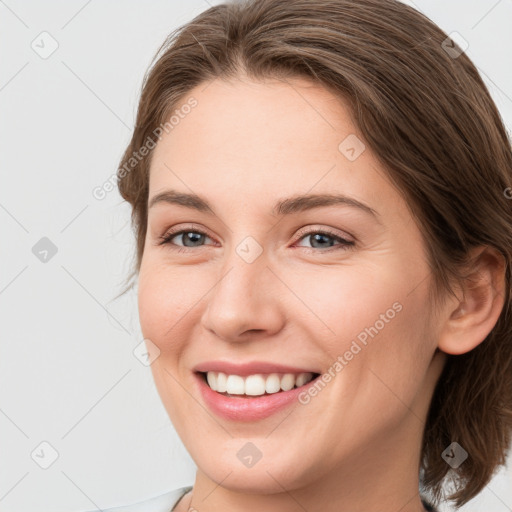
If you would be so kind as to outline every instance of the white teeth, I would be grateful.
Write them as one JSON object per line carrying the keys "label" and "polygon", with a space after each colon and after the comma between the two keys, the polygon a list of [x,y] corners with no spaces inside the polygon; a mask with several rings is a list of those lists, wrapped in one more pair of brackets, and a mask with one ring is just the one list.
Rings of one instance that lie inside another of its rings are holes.
{"label": "white teeth", "polygon": [[266,375],[262,374],[255,374],[244,377],[236,375],[227,375],[221,372],[215,372],[211,371],[206,374],[208,384],[212,390],[222,393],[226,392],[231,395],[239,395],[260,396],[266,393],[272,394],[281,391],[287,391],[303,385],[312,380],[313,374],[309,372],[294,374],[289,373],[285,374],[280,374],[274,373]]}
{"label": "white teeth", "polygon": [[280,391],[280,376],[274,373],[267,376],[265,384],[265,388],[266,392],[270,394],[275,393]]}
{"label": "white teeth", "polygon": [[217,374],[214,372],[208,372],[207,375],[207,382],[211,389],[217,389]]}
{"label": "white teeth", "polygon": [[281,382],[281,389],[285,391],[291,390],[294,387],[295,383],[295,376],[292,374],[286,374],[282,377]]}
{"label": "white teeth", "polygon": [[226,390],[228,394],[245,394],[245,389],[244,380],[241,376],[235,375],[229,375],[227,378],[227,390]]}
{"label": "white teeth", "polygon": [[307,376],[310,375],[306,373],[302,373],[298,375],[295,384],[298,388],[299,387],[303,385],[310,380],[312,380]]}
{"label": "white teeth", "polygon": [[265,379],[260,375],[249,375],[245,380],[245,386],[244,390],[246,395],[256,396],[261,395],[265,393]]}
{"label": "white teeth", "polygon": [[212,387],[212,389],[214,389],[219,392],[226,392],[227,388],[227,379],[226,374],[218,372],[207,372],[209,373],[213,373],[217,375],[216,384],[216,389]]}

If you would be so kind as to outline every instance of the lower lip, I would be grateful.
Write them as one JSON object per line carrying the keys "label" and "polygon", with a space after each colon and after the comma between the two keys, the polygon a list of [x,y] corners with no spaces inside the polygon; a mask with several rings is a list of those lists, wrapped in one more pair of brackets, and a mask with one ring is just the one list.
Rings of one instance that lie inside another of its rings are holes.
{"label": "lower lip", "polygon": [[201,394],[208,407],[215,413],[220,416],[227,419],[237,421],[254,421],[266,418],[284,409],[294,402],[298,402],[298,396],[317,380],[316,378],[301,387],[295,388],[288,391],[283,391],[272,394],[250,397],[229,397],[216,392],[211,389],[204,379],[202,374],[195,373],[199,388]]}

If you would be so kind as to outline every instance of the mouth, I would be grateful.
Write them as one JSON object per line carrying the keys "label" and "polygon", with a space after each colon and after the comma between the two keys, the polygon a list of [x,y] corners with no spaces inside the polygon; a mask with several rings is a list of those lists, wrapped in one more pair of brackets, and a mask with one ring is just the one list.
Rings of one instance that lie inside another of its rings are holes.
{"label": "mouth", "polygon": [[262,420],[294,405],[309,403],[303,401],[304,397],[309,391],[309,387],[316,386],[317,382],[321,378],[321,374],[308,367],[285,365],[268,361],[257,361],[237,362],[218,359],[199,363],[192,369],[197,391],[206,407],[217,416],[227,420],[239,422],[251,422]]}
{"label": "mouth", "polygon": [[210,389],[218,394],[226,397],[247,398],[255,398],[284,393],[296,389],[304,387],[320,376],[319,373],[311,372],[289,373],[259,373],[243,376],[216,371],[210,371],[206,372],[198,371],[197,374]]}

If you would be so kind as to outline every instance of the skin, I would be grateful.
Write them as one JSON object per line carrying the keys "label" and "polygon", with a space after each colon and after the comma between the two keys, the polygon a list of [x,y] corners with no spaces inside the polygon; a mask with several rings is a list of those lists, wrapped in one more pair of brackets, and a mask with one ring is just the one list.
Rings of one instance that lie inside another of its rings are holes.
{"label": "skin", "polygon": [[[175,510],[270,512],[314,511],[423,512],[418,491],[418,473],[422,433],[430,399],[448,353],[464,353],[479,344],[496,323],[503,304],[502,270],[495,254],[482,248],[480,272],[464,299],[447,298],[438,314],[433,315],[427,299],[432,277],[427,264],[425,244],[407,206],[368,147],[352,162],[337,147],[351,133],[364,140],[344,103],[325,89],[302,79],[256,82],[242,76],[229,82],[217,80],[196,87],[186,96],[196,98],[199,104],[159,141],[151,157],[149,199],[167,189],[201,195],[211,204],[215,215],[161,202],[149,210],[147,235],[139,276],[139,310],[142,333],[161,350],[151,367],[159,395],[178,433],[198,468],[193,491],[182,499]],[[327,371],[363,329],[372,325],[397,301],[403,307],[307,405],[298,403],[263,420],[246,423],[223,419],[208,411],[193,380],[192,369],[199,362],[217,359],[239,361],[262,360]],[[304,193],[343,193],[375,209],[376,217],[348,205],[333,205],[279,217],[270,212],[276,200]],[[249,264],[236,253],[237,245],[249,235],[263,247],[263,253]],[[262,459],[249,469],[235,455],[249,440],[262,452]],[[181,234],[164,246],[157,243],[172,228],[208,234],[196,245]],[[315,243],[315,237],[300,233],[302,227],[310,234],[327,229],[356,244],[346,248],[334,237]]]}

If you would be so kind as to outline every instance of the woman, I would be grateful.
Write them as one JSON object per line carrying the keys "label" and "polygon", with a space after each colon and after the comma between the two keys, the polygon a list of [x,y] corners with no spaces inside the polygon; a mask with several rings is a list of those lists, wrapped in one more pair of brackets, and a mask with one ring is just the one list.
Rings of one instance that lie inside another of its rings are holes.
{"label": "woman", "polygon": [[511,273],[512,237],[512,158],[510,142],[494,102],[464,50],[422,14],[395,0],[258,0],[215,5],[167,38],[145,79],[134,132],[118,171],[120,194],[131,204],[138,256],[132,277],[137,276],[140,322],[149,352],[155,355],[151,368],[160,397],[180,437],[198,467],[194,486],[170,492],[164,510],[209,512],[217,510],[415,512],[436,509],[440,501],[451,500],[457,508],[479,493],[504,461],[510,444],[512,397]]}

